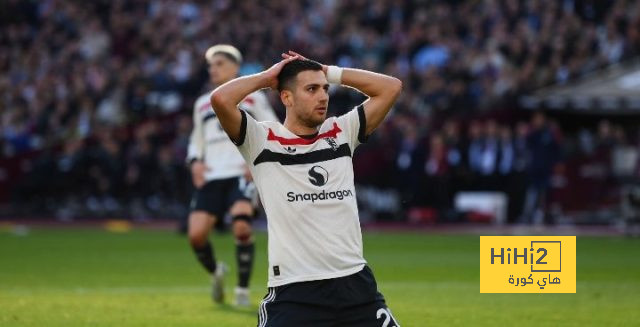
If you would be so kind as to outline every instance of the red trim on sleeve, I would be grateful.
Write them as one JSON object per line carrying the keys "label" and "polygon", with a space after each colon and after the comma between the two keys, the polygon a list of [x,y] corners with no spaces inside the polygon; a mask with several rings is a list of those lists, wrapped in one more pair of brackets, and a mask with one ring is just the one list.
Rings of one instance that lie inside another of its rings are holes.
{"label": "red trim on sleeve", "polygon": [[250,97],[246,97],[241,103],[246,103],[250,105],[252,105],[256,102],[255,101],[254,99]]}
{"label": "red trim on sleeve", "polygon": [[283,145],[308,145],[312,144],[319,139],[328,137],[333,138],[337,138],[337,136],[342,130],[338,126],[338,124],[334,121],[332,129],[326,132],[322,133],[311,139],[306,139],[298,137],[294,138],[286,138],[278,136],[270,129],[268,135],[267,140],[272,141],[276,141]]}
{"label": "red trim on sleeve", "polygon": [[212,109],[210,102],[207,102],[205,103],[199,107],[198,112],[204,111],[205,110]]}

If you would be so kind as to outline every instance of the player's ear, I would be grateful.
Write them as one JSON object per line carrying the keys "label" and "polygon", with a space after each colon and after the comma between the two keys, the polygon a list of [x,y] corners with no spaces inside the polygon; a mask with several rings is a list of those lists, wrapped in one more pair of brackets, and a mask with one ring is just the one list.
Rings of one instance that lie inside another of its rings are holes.
{"label": "player's ear", "polygon": [[292,91],[285,89],[283,89],[280,93],[280,98],[282,102],[285,107],[292,107],[293,105],[293,95]]}

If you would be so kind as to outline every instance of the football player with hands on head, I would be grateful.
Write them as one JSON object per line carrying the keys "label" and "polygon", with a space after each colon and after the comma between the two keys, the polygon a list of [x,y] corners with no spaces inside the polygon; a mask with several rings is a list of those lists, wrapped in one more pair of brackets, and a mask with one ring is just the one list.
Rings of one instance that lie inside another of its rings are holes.
{"label": "football player with hands on head", "polygon": [[[238,148],[250,168],[266,213],[268,224],[268,291],[259,308],[257,326],[398,326],[377,286],[373,273],[363,256],[362,240],[356,199],[352,158],[354,149],[366,140],[386,116],[402,89],[402,82],[394,77],[363,70],[323,65],[291,51],[282,54],[282,60],[263,72],[234,79],[216,88],[211,95],[211,103],[223,128]],[[237,105],[248,95],[263,88],[276,89],[287,112],[284,123],[258,121]],[[369,98],[344,115],[337,117],[327,117],[329,101],[329,83],[351,87],[365,94]]]}

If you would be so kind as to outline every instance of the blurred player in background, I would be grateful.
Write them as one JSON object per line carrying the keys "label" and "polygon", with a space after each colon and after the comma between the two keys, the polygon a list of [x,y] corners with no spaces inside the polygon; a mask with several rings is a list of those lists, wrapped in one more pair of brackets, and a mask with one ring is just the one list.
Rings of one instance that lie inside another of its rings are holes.
{"label": "blurred player in background", "polygon": [[[235,238],[238,273],[238,284],[235,290],[235,304],[243,306],[249,306],[249,283],[255,251],[251,223],[255,210],[253,202],[255,198],[255,187],[241,155],[222,128],[215,113],[212,109],[208,92],[196,100],[194,107],[193,118],[194,127],[190,138],[187,160],[190,166],[195,192],[192,199],[188,225],[188,233],[190,244],[198,259],[207,271],[212,274],[213,282],[212,297],[215,302],[220,303],[224,301],[224,290],[223,281],[226,270],[225,264],[216,262],[215,253],[208,237],[213,226],[222,222],[227,211],[232,217],[232,231]],[[210,80],[216,87],[238,76],[243,55],[232,45],[215,45],[207,50],[205,56],[209,66]],[[246,95],[238,105],[259,121],[277,121],[277,118],[265,95],[259,91]]]}
{"label": "blurred player in background", "polygon": [[[213,91],[211,100],[222,125],[245,158],[255,179],[268,219],[269,291],[260,306],[258,326],[398,326],[379,291],[374,277],[363,256],[362,241],[355,191],[352,155],[356,147],[364,141],[384,119],[402,88],[402,83],[393,77],[362,70],[325,66],[290,52],[283,55],[283,60],[261,73],[232,80]],[[266,87],[277,89],[286,108],[286,122],[258,122],[244,111],[236,109],[246,95]],[[366,101],[342,116],[327,118],[329,83],[342,84],[356,89],[368,96]]]}

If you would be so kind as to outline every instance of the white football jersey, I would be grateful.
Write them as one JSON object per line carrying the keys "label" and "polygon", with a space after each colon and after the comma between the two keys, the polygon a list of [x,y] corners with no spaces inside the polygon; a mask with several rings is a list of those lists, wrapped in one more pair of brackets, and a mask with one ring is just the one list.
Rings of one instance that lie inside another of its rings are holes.
{"label": "white football jersey", "polygon": [[243,112],[241,138],[237,143],[240,151],[250,168],[264,207],[268,222],[268,232],[269,288],[291,283],[342,277],[356,273],[362,269],[366,262],[363,256],[362,241],[354,182],[352,155],[354,150],[364,139],[366,125],[363,106],[359,106],[343,116],[327,118],[314,138],[308,139],[298,137],[278,122],[258,122]]}
{"label": "white football jersey", "polygon": [[[202,95],[196,100],[193,111],[193,127],[188,148],[187,163],[194,159],[204,160],[209,169],[205,174],[205,178],[208,181],[245,175],[245,162],[235,145],[231,141],[220,124],[210,102],[210,93]],[[256,91],[247,96],[239,105],[241,109],[246,111],[258,121],[278,121],[274,111],[264,93],[260,91]]]}

